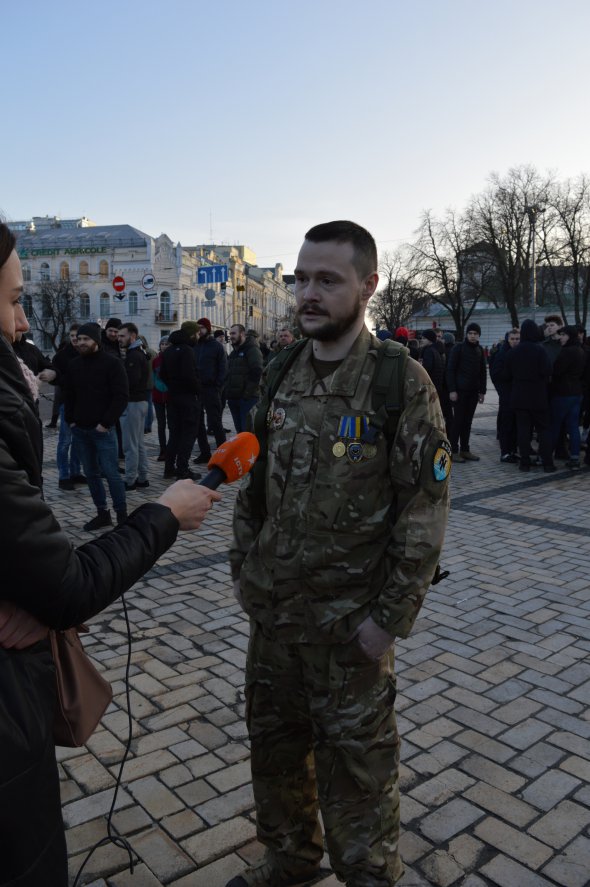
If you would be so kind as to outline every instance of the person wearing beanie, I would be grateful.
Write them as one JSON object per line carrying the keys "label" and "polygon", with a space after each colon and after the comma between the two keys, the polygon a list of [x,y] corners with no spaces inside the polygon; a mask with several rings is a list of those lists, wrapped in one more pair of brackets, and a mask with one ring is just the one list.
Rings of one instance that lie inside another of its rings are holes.
{"label": "person wearing beanie", "polygon": [[116,357],[120,357],[120,354],[118,338],[118,333],[123,322],[118,318],[114,317],[108,319],[102,334],[102,348]]}
{"label": "person wearing beanie", "polygon": [[409,332],[407,328],[400,326],[395,331],[393,339],[397,342],[405,346],[408,344]]}
{"label": "person wearing beanie", "polygon": [[553,463],[551,429],[549,405],[549,383],[552,370],[550,357],[547,351],[540,343],[542,332],[533,320],[527,319],[522,324],[520,330],[520,342],[507,352],[502,377],[511,384],[510,401],[509,405],[516,413],[517,438],[520,460],[519,470],[529,471],[531,466],[531,440],[533,428],[537,429],[539,444],[539,452],[545,472],[553,472],[557,470]]}
{"label": "person wearing beanie", "polygon": [[544,317],[543,336],[542,345],[546,350],[553,366],[561,350],[562,346],[558,332],[563,326],[564,322],[561,316],[556,314],[550,314]]}
{"label": "person wearing beanie", "polygon": [[210,320],[205,317],[198,320],[198,336],[194,348],[197,371],[201,385],[201,394],[197,440],[199,447],[199,455],[193,460],[198,464],[207,464],[211,456],[211,449],[208,439],[208,428],[215,438],[217,448],[227,441],[222,422],[222,392],[227,374],[227,357],[224,347],[212,334]]}
{"label": "person wearing beanie", "polygon": [[164,478],[193,479],[199,479],[201,474],[190,471],[189,460],[197,436],[200,410],[199,396],[201,389],[195,359],[194,349],[198,325],[194,322],[188,321],[182,324],[181,329],[171,333],[160,367],[160,378],[168,390],[167,412],[169,436],[165,454]]}
{"label": "person wearing beanie", "polygon": [[199,323],[189,320],[182,323],[180,328],[181,332],[186,333],[193,341],[193,345],[199,333]]}
{"label": "person wearing beanie", "polygon": [[115,424],[127,406],[129,394],[127,377],[122,361],[101,347],[101,327],[95,323],[85,323],[78,328],[76,346],[80,356],[68,362],[65,386],[64,419],[72,427],[72,434],[94,504],[98,514],[83,526],[86,531],[98,530],[113,525],[108,507],[102,476],[106,478],[112,499],[118,526],[127,518],[125,486],[118,469]]}
{"label": "person wearing beanie", "polygon": [[453,456],[453,462],[479,461],[479,457],[469,450],[470,434],[474,414],[478,403],[482,404],[485,398],[487,377],[486,361],[483,350],[479,344],[481,330],[478,324],[470,323],[467,327],[465,341],[454,346],[449,357],[446,374],[446,378],[450,401],[453,405],[453,418],[449,435]]}
{"label": "person wearing beanie", "polygon": [[394,339],[392,334],[389,330],[385,329],[383,330],[379,330],[376,332],[376,336],[380,341],[384,341]]}
{"label": "person wearing beanie", "polygon": [[437,338],[435,330],[431,329],[427,329],[422,332],[420,344],[422,349],[420,356],[421,361],[424,368],[428,373],[435,387],[440,400],[442,394],[444,375],[444,360],[440,353],[437,343]]}

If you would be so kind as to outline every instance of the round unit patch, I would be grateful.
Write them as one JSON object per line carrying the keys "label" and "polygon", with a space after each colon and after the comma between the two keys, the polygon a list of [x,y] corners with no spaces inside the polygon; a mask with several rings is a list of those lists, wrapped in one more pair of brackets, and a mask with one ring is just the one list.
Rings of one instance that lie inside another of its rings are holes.
{"label": "round unit patch", "polygon": [[439,443],[433,458],[433,471],[434,477],[437,482],[441,482],[446,480],[450,474],[452,461],[452,453],[450,445],[447,441],[441,440]]}

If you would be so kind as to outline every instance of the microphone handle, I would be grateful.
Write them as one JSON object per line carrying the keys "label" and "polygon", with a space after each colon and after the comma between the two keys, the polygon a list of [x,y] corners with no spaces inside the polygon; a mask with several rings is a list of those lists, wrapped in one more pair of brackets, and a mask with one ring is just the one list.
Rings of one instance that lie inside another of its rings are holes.
{"label": "microphone handle", "polygon": [[225,483],[227,477],[223,470],[216,466],[214,466],[203,479],[198,482],[198,484],[214,490],[218,488],[224,481]]}

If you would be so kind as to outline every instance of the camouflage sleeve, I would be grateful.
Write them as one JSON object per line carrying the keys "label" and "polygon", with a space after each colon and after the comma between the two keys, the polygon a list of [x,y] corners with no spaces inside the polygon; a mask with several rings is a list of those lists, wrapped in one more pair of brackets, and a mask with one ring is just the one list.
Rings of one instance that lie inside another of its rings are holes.
{"label": "camouflage sleeve", "polygon": [[448,480],[451,466],[451,449],[445,436],[443,419],[436,391],[423,368],[409,359],[405,383],[405,409],[400,419],[390,455],[390,474],[398,497],[387,555],[393,565],[388,581],[379,596],[371,615],[376,622],[393,636],[408,637],[434,574],[443,544],[449,508]]}
{"label": "camouflage sleeve", "polygon": [[243,481],[235,503],[233,517],[233,540],[229,550],[229,557],[232,580],[239,578],[242,564],[261,530],[263,521],[253,515],[249,506],[248,489],[252,482],[252,475],[248,474]]}

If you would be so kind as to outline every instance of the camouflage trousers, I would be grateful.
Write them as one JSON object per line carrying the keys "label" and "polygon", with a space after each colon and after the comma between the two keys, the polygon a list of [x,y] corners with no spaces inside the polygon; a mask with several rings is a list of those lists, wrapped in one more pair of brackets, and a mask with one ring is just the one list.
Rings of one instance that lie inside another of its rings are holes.
{"label": "camouflage trousers", "polygon": [[399,741],[394,714],[395,682],[393,671],[393,650],[377,662],[368,661],[356,643],[327,645],[305,644],[285,644],[267,639],[252,621],[246,676],[247,719],[252,751],[251,761],[259,840],[268,848],[267,855],[276,861],[285,879],[317,869],[324,851],[317,811],[321,809],[328,852],[334,873],[350,887],[392,887],[404,872],[398,852],[399,822]]}

